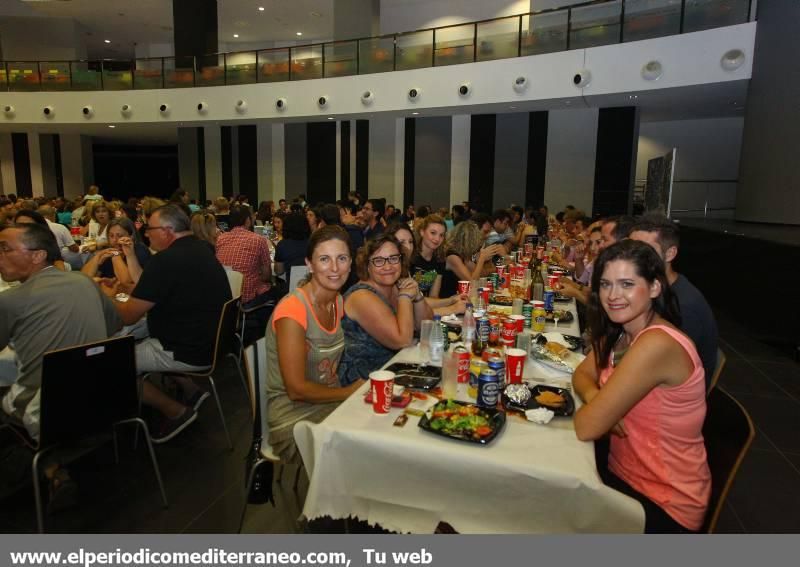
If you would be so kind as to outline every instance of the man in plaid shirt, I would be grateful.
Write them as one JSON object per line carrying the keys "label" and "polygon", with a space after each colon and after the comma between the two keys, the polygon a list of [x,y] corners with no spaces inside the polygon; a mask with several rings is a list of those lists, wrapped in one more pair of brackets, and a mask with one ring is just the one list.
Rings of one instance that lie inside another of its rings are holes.
{"label": "man in plaid shirt", "polygon": [[[266,238],[252,232],[252,212],[248,206],[235,206],[230,209],[229,218],[230,230],[219,235],[216,245],[216,256],[221,264],[243,274],[241,300],[243,308],[250,308],[262,305],[274,299],[275,294],[271,284],[272,271],[268,243]],[[263,308],[248,315],[245,342],[250,338],[250,331],[256,332],[256,336],[262,336],[272,308]]]}

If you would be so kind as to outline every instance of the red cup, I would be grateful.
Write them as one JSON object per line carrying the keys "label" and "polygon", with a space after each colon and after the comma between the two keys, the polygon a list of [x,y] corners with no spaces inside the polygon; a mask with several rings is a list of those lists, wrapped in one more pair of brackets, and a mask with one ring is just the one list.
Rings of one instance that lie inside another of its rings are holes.
{"label": "red cup", "polygon": [[516,323],[516,327],[517,333],[522,333],[524,330],[525,319],[524,315],[510,315],[508,319],[512,319]]}
{"label": "red cup", "polygon": [[394,378],[395,374],[390,371],[380,370],[369,373],[371,387],[373,410],[375,414],[384,415],[388,414],[391,408],[393,393]]}
{"label": "red cup", "polygon": [[524,350],[515,348],[506,348],[506,382],[510,384],[522,383],[525,359],[528,356]]}
{"label": "red cup", "polygon": [[548,287],[549,287],[554,290],[558,288],[558,284],[560,277],[559,275],[549,275],[547,276],[548,280]]}
{"label": "red cup", "polygon": [[458,281],[457,286],[457,291],[458,295],[468,295],[469,291],[470,282],[468,281]]}

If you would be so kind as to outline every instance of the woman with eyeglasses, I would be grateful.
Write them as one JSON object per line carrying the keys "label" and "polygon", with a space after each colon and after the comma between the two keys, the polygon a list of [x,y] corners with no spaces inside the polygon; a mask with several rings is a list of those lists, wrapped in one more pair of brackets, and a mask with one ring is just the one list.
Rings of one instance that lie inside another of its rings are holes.
{"label": "woman with eyeglasses", "polygon": [[415,280],[407,276],[407,260],[402,247],[393,235],[383,234],[367,241],[358,253],[356,267],[360,281],[349,289],[344,297],[345,316],[342,322],[346,344],[340,367],[339,377],[342,384],[346,385],[368,377],[369,373],[382,367],[396,352],[412,343],[414,331],[423,319],[431,319],[433,314]]}

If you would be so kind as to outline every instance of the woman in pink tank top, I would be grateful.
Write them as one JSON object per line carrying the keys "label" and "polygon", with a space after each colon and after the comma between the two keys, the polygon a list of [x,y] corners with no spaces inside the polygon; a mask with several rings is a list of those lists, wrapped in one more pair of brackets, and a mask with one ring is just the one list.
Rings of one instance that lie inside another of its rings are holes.
{"label": "woman in pink tank top", "polygon": [[703,524],[709,500],[711,481],[702,433],[706,409],[703,367],[693,342],[676,328],[679,318],[676,302],[667,282],[663,261],[651,246],[642,242],[624,240],[605,249],[596,261],[589,307],[589,324],[594,355],[589,355],[573,374],[573,388],[585,404],[575,415],[576,434],[580,440],[597,440],[611,433],[608,471],[600,471],[606,484],[639,500],[645,508],[647,533],[698,531]]}

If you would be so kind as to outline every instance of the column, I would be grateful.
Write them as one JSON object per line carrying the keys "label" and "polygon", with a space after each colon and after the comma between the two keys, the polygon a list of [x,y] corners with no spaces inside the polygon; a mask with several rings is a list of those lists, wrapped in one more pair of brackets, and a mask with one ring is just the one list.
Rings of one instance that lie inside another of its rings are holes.
{"label": "column", "polygon": [[204,154],[205,182],[206,189],[205,194],[205,200],[212,200],[223,195],[222,170],[222,157],[220,127],[216,125],[203,126]]}
{"label": "column", "polygon": [[469,167],[471,128],[470,115],[454,115],[452,121],[451,164],[450,187],[450,206],[469,200]]}
{"label": "column", "polygon": [[280,123],[270,125],[272,158],[271,159],[271,177],[272,197],[276,205],[280,199],[286,198],[286,169],[285,146],[285,133],[284,124]]}
{"label": "column", "polygon": [[44,186],[39,133],[32,132],[28,134],[28,146],[30,169],[32,196],[37,197],[44,196]]}
{"label": "column", "polygon": [[204,164],[200,162],[198,135],[201,130],[200,128],[189,127],[189,128],[178,128],[179,183],[181,188],[189,192],[192,197],[198,197],[200,184],[200,169],[204,167]]}
{"label": "column", "polygon": [[514,205],[525,205],[525,198],[527,163],[528,127],[528,113],[508,113],[497,115],[496,134],[493,209],[504,208]]}
{"label": "column", "polygon": [[257,171],[257,177],[258,199],[259,203],[263,201],[273,200],[277,208],[277,200],[274,196],[273,191],[272,177],[273,173],[272,169],[272,127],[269,123],[261,121],[256,126],[257,149],[256,149],[258,166]]}
{"label": "column", "polygon": [[596,156],[598,109],[589,108],[585,109],[551,110],[548,115],[548,131],[544,202],[551,211],[561,211],[567,205],[572,205],[588,214],[593,210],[593,196]]}
{"label": "column", "polygon": [[604,215],[627,214],[632,213],[633,194],[639,133],[639,115],[638,108],[633,106],[600,109],[597,126],[596,163],[594,179],[593,210]]}
{"label": "column", "polygon": [[77,134],[59,134],[61,157],[64,198],[74,198],[85,194],[87,189],[94,181],[94,167],[91,137]]}
{"label": "column", "polygon": [[12,137],[11,133],[4,132],[0,134],[0,175],[2,179],[3,194],[16,194],[16,181],[13,152]]}

